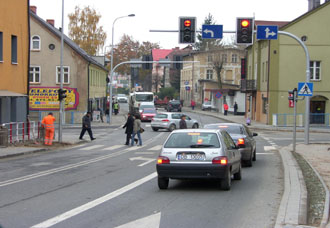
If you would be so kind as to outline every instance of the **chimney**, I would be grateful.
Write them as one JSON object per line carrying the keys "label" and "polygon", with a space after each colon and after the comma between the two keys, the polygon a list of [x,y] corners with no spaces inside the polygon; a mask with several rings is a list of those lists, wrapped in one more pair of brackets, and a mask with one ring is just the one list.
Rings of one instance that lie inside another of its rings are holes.
{"label": "chimney", "polygon": [[308,11],[312,10],[318,7],[319,5],[320,7],[320,0],[308,0]]}
{"label": "chimney", "polygon": [[54,19],[48,19],[46,20],[48,24],[52,25],[54,27],[55,26],[55,22]]}
{"label": "chimney", "polygon": [[30,6],[30,10],[35,14],[37,14],[37,7],[35,6]]}

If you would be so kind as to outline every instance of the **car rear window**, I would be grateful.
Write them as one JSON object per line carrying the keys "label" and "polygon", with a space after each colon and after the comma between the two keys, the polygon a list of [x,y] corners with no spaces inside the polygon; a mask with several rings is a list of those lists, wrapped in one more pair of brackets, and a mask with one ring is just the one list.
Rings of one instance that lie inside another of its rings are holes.
{"label": "car rear window", "polygon": [[156,118],[165,119],[169,116],[166,114],[157,114],[155,117]]}
{"label": "car rear window", "polygon": [[212,125],[207,125],[203,128],[210,129],[223,129],[229,133],[230,134],[244,134],[243,131],[242,127],[237,125],[222,125],[210,124]]}
{"label": "car rear window", "polygon": [[165,142],[164,148],[220,148],[220,143],[216,133],[194,132],[182,132],[178,133],[175,133],[171,134],[170,138]]}
{"label": "car rear window", "polygon": [[157,112],[153,109],[145,109],[144,108],[143,113],[154,113]]}
{"label": "car rear window", "polygon": [[171,104],[180,104],[180,101],[170,101]]}

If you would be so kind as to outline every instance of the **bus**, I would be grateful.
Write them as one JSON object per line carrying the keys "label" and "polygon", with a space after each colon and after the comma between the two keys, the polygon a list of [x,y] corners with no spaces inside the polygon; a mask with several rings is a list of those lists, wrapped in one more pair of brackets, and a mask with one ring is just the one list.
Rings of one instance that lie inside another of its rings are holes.
{"label": "bus", "polygon": [[133,114],[138,113],[139,113],[139,107],[141,102],[154,102],[154,96],[153,92],[132,92],[134,93],[130,93],[129,99],[128,104],[129,102],[129,112]]}

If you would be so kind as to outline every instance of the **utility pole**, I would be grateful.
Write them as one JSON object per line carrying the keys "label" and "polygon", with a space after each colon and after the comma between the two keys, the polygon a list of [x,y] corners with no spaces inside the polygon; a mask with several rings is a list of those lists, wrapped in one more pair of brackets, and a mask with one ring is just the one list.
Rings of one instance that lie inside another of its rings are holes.
{"label": "utility pole", "polygon": [[[60,88],[62,91],[63,87],[63,58],[64,32],[64,0],[62,0],[62,15],[61,40],[61,44],[60,63]],[[62,143],[62,126],[64,107],[64,99],[60,99],[59,108],[59,131],[58,135],[59,139],[59,143]],[[59,95],[60,97],[60,94]]]}

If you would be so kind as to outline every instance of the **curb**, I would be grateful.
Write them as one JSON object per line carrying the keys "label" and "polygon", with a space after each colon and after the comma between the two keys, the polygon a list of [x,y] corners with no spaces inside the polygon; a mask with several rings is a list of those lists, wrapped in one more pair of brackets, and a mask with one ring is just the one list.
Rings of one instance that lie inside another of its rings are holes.
{"label": "curb", "polygon": [[48,151],[52,149],[50,148],[43,148],[41,149],[33,150],[25,152],[16,153],[14,154],[0,155],[0,159],[10,158],[13,157],[25,155],[30,154],[41,152]]}
{"label": "curb", "polygon": [[279,151],[282,159],[282,163],[284,168],[284,191],[278,212],[276,221],[275,228],[290,227],[291,225],[296,226],[300,224],[307,224],[307,191],[303,175],[301,170],[299,166],[293,156],[290,150],[289,151],[290,146],[283,148]]}

